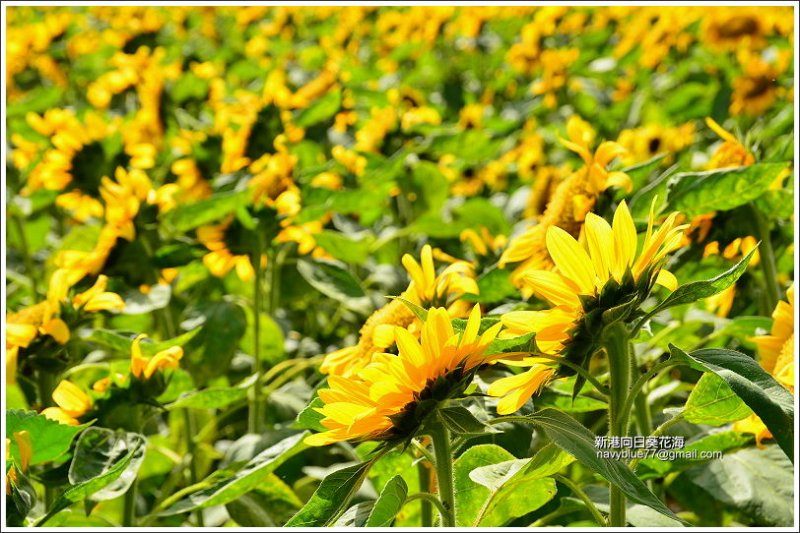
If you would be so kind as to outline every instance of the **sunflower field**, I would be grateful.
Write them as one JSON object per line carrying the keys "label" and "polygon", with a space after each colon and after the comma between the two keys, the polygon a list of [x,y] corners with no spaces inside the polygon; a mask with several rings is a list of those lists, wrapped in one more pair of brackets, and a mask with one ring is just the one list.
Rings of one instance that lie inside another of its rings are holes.
{"label": "sunflower field", "polygon": [[5,526],[25,527],[330,526],[402,527],[787,526],[795,525],[794,162],[795,7],[433,7],[187,7],[4,7],[4,395]]}

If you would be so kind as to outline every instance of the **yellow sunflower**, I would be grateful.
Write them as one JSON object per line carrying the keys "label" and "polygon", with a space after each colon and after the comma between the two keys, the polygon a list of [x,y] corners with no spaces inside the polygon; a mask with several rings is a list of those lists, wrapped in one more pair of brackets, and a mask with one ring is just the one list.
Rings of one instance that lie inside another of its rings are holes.
{"label": "yellow sunflower", "polygon": [[[583,239],[579,242],[558,226],[548,228],[546,236],[547,251],[555,266],[554,270],[530,270],[523,279],[533,293],[551,304],[553,308],[543,311],[509,313],[501,319],[508,328],[508,335],[520,335],[533,332],[539,349],[544,353],[582,360],[598,348],[593,344],[599,333],[591,330],[589,315],[626,303],[642,303],[655,282],[673,291],[677,285],[676,277],[661,267],[666,255],[680,246],[683,232],[689,225],[677,225],[677,213],[670,214],[658,230],[654,232],[654,214],[652,210],[642,248],[638,254],[638,240],[635,225],[626,204],[622,202],[617,209],[611,225],[593,212],[586,215]],[[503,414],[514,412],[554,374],[553,363],[547,364],[542,358],[528,357],[512,364],[531,368],[525,373],[501,379],[491,385],[488,394],[503,397],[498,404],[498,413]]]}
{"label": "yellow sunflower", "polygon": [[478,366],[492,361],[493,357],[485,353],[488,346],[496,337],[503,324],[498,323],[479,336],[481,313],[477,304],[470,314],[465,330],[459,334],[454,331],[449,314],[445,308],[431,308],[422,328],[420,341],[404,328],[395,328],[399,355],[376,354],[370,363],[351,377],[330,376],[328,382],[329,387],[318,392],[325,406],[316,409],[325,417],[321,422],[328,431],[307,437],[305,442],[316,447],[346,440],[384,440],[412,435],[426,417],[438,404],[463,392],[472,373]]}
{"label": "yellow sunflower", "polygon": [[[429,245],[425,245],[422,250],[419,264],[410,254],[403,255],[402,262],[411,279],[410,286],[398,297],[425,308],[433,306],[444,307],[453,318],[466,316],[468,311],[467,303],[459,299],[464,293],[478,294],[478,289],[472,265],[465,261],[457,261],[450,264],[437,275],[433,257],[433,250]],[[346,347],[328,354],[320,367],[321,372],[334,376],[350,377],[369,363],[374,353],[381,352],[395,343],[395,327],[407,328],[418,334],[419,330],[416,315],[401,301],[396,298],[374,312],[366,321],[359,332],[359,342],[354,346]]]}
{"label": "yellow sunflower", "polygon": [[[760,365],[793,394],[795,381],[794,377],[795,353],[794,330],[795,305],[794,298],[794,283],[787,291],[787,301],[779,301],[772,315],[773,324],[769,335],[758,336],[753,339],[757,345]],[[761,446],[761,441],[772,437],[770,432],[758,416],[754,414],[734,424],[733,429],[736,431],[754,434],[758,445]]]}
{"label": "yellow sunflower", "polygon": [[[231,215],[222,224],[201,227],[197,229],[197,238],[210,252],[203,257],[203,263],[215,277],[223,277],[234,268],[238,277],[244,282],[252,281],[255,275],[255,271],[250,256],[250,244],[243,239],[243,229],[238,221]],[[265,259],[265,255],[262,259],[262,266]]]}
{"label": "yellow sunflower", "polygon": [[588,124],[576,116],[572,116],[568,122],[567,129],[569,140],[560,140],[566,147],[580,155],[585,165],[559,183],[537,223],[512,240],[500,259],[499,264],[501,268],[510,263],[521,263],[512,273],[512,281],[522,289],[525,296],[530,296],[530,291],[522,281],[528,271],[550,268],[553,264],[547,252],[545,237],[550,227],[557,226],[574,236],[579,234],[585,218],[603,191],[614,186],[630,189],[632,185],[630,179],[624,172],[608,171],[606,167],[612,160],[625,152],[624,148],[617,143],[608,141],[601,143],[593,154],[590,150],[594,137],[594,132]]}

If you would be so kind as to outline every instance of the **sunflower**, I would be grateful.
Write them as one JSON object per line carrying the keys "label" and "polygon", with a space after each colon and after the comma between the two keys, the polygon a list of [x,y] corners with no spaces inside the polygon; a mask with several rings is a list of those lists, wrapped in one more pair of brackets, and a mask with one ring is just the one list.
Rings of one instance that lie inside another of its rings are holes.
{"label": "sunflower", "polygon": [[678,127],[665,127],[656,123],[652,123],[638,128],[624,130],[619,134],[618,141],[628,152],[622,158],[623,164],[630,165],[644,162],[660,154],[666,154],[663,163],[668,164],[674,160],[674,154],[686,148],[693,142],[694,132],[694,126],[691,122]]}
{"label": "sunflower", "polygon": [[755,161],[753,156],[743,144],[733,135],[722,127],[710,117],[706,117],[705,121],[708,127],[716,133],[724,142],[714,152],[707,166],[709,170],[752,165]]}
{"label": "sunflower", "polygon": [[90,411],[93,405],[92,399],[78,386],[72,382],[67,380],[62,380],[52,393],[52,398],[57,406],[45,408],[40,414],[61,424],[76,426],[80,423],[78,419]]}
{"label": "sunflower", "polygon": [[[628,308],[626,317],[646,298],[655,283],[674,291],[677,285],[676,277],[661,267],[667,255],[681,245],[683,231],[689,226],[677,224],[678,213],[671,213],[658,230],[654,232],[654,214],[652,209],[641,252],[637,254],[638,240],[635,225],[624,200],[615,211],[612,225],[593,213],[586,214],[583,239],[579,242],[561,228],[552,225],[546,232],[546,247],[556,270],[532,270],[526,273],[524,281],[532,293],[550,303],[551,309],[537,312],[509,313],[502,320],[512,334],[518,335],[533,332],[539,349],[546,354],[559,354],[581,365],[598,347],[596,339],[600,338],[604,311],[619,306]],[[504,397],[497,406],[500,414],[514,412],[554,374],[552,367],[534,356],[512,364],[531,367],[526,373],[497,380],[489,389],[489,395]]]}
{"label": "sunflower", "polygon": [[[760,365],[793,394],[795,381],[794,377],[795,353],[794,330],[795,305],[794,300],[794,283],[787,291],[787,301],[779,301],[772,315],[773,324],[769,335],[758,336],[753,339],[757,346]],[[753,433],[759,446],[762,440],[772,438],[771,434],[759,417],[754,414],[734,424],[733,429],[740,432]]]}
{"label": "sunflower", "polygon": [[183,349],[179,346],[174,346],[158,352],[150,358],[143,356],[140,344],[147,335],[139,335],[134,340],[131,347],[131,373],[135,378],[145,380],[150,379],[157,370],[171,369],[178,368],[180,359],[183,357]]}
{"label": "sunflower", "polygon": [[616,186],[630,190],[632,185],[630,179],[624,172],[609,171],[605,168],[614,159],[624,153],[624,148],[617,143],[608,141],[601,143],[593,155],[589,148],[594,138],[594,132],[588,124],[576,116],[572,116],[567,125],[568,139],[560,141],[569,149],[579,154],[585,165],[558,184],[554,192],[537,224],[532,226],[512,240],[500,259],[499,264],[501,268],[510,263],[521,263],[512,273],[512,281],[522,289],[524,295],[530,296],[529,288],[523,282],[524,277],[529,271],[550,268],[553,264],[547,252],[545,238],[550,227],[558,226],[574,236],[579,234],[586,216],[604,190]]}
{"label": "sunflower", "polygon": [[776,99],[783,95],[784,91],[779,85],[777,80],[785,69],[785,65],[775,65],[766,61],[759,56],[743,51],[739,56],[739,61],[742,66],[742,74],[732,81],[733,91],[729,110],[732,115],[746,114],[752,116],[758,116],[769,110],[773,105]]}
{"label": "sunflower", "polygon": [[210,251],[203,258],[203,263],[215,277],[223,277],[234,268],[238,277],[244,282],[252,281],[255,275],[255,271],[252,264],[250,254],[252,246],[246,237],[245,229],[239,221],[230,215],[225,221],[218,225],[204,226],[197,229],[197,239]]}
{"label": "sunflower", "polygon": [[370,363],[351,377],[329,376],[328,381],[329,388],[318,391],[324,405],[316,410],[325,416],[321,423],[328,431],[307,437],[306,444],[320,446],[347,440],[389,440],[413,435],[438,404],[462,393],[476,369],[481,365],[492,361],[493,357],[485,353],[489,345],[496,337],[503,324],[498,323],[479,336],[481,316],[479,305],[474,306],[463,333],[455,333],[447,310],[443,308],[431,308],[422,327],[420,340],[404,328],[395,328],[399,355],[377,353]]}
{"label": "sunflower", "polygon": [[454,261],[437,275],[433,257],[433,250],[429,245],[425,245],[422,250],[419,264],[410,254],[403,255],[402,262],[412,281],[401,295],[374,312],[365,322],[359,333],[359,342],[354,346],[346,347],[328,354],[320,367],[321,371],[332,376],[348,377],[354,374],[369,363],[374,353],[380,352],[394,344],[396,327],[408,328],[415,333],[419,332],[416,316],[400,299],[406,300],[421,307],[444,307],[452,318],[467,316],[467,304],[459,298],[466,293],[478,294],[478,289],[472,265],[465,261]]}

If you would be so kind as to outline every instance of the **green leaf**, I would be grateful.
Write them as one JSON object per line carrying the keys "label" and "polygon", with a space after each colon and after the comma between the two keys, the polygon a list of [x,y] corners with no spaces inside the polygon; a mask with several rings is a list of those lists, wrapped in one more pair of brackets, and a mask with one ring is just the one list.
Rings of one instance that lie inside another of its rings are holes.
{"label": "green leaf", "polygon": [[471,479],[469,473],[478,468],[516,459],[512,454],[499,446],[492,444],[482,444],[470,447],[460,456],[456,460],[453,465],[456,526],[463,527],[472,525],[477,520],[484,502],[486,501],[490,493],[489,489]]}
{"label": "green leaf", "polygon": [[625,463],[617,459],[597,457],[594,434],[569,416],[555,409],[546,408],[528,417],[534,424],[540,427],[555,444],[573,456],[584,465],[602,476],[617,487],[633,502],[647,506],[672,519],[679,520],[669,508],[649,490],[645,484],[632,472]]}
{"label": "green leaf", "polygon": [[534,405],[538,408],[551,407],[556,408],[564,412],[573,412],[578,413],[605,410],[608,408],[608,404],[604,401],[591,397],[580,394],[573,399],[572,395],[550,389],[546,389],[540,394],[534,398]]}
{"label": "green leaf", "polygon": [[746,448],[726,455],[722,458],[688,470],[683,474],[694,484],[700,487],[715,499],[753,519],[756,525],[790,527],[795,519],[794,494],[795,486],[792,465],[776,446],[769,446],[764,450],[753,448]]}
{"label": "green leaf", "polygon": [[479,290],[479,295],[469,294],[464,295],[463,299],[472,302],[478,302],[486,304],[499,302],[518,293],[517,288],[510,282],[510,270],[493,267],[485,272],[478,278],[477,282]]}
{"label": "green leaf", "polygon": [[325,477],[308,502],[284,526],[289,527],[320,527],[329,525],[336,520],[346,507],[365,479],[370,468],[377,458],[376,457],[370,460],[340,469]]}
{"label": "green leaf", "polygon": [[482,422],[477,419],[469,410],[462,406],[453,406],[439,409],[438,413],[442,421],[449,430],[457,434],[481,434],[486,432],[489,428]]}
{"label": "green leaf", "polygon": [[713,459],[706,456],[706,452],[724,452],[742,447],[752,442],[752,436],[734,431],[725,431],[704,436],[685,446],[682,451],[686,452],[686,455],[679,455],[670,461],[654,457],[643,459],[639,464],[637,472],[640,478],[646,479],[662,477],[671,472],[677,472]]}
{"label": "green leaf", "polygon": [[670,343],[671,357],[685,362],[691,367],[706,372],[712,372],[723,379],[754,413],[760,417],[786,455],[793,461],[794,417],[794,403],[792,395],[751,357],[736,351],[724,349],[702,349],[687,353]]}
{"label": "green leaf", "polygon": [[726,211],[745,204],[761,196],[781,172],[787,167],[787,163],[762,163],[749,166],[696,173],[682,173],[675,176],[673,184],[669,190],[668,201],[670,210],[676,210],[690,217],[714,211]]}
{"label": "green leaf", "polygon": [[93,501],[109,500],[119,497],[127,491],[135,479],[144,457],[146,439],[138,433],[128,433],[97,427],[92,427],[84,431],[77,442],[68,475],[70,484],[75,485],[88,482],[103,475],[110,467],[122,459],[129,452],[133,450],[134,454],[127,468],[122,472],[120,476],[90,496]]}
{"label": "green leaf", "polygon": [[131,290],[126,292],[121,295],[125,303],[125,307],[122,311],[122,314],[133,315],[150,313],[155,310],[165,308],[169,303],[171,295],[171,285],[154,284],[146,294],[138,290]]}
{"label": "green leaf", "polygon": [[135,460],[139,460],[144,451],[144,438],[138,444],[134,443],[133,447],[128,449],[121,457],[117,456],[116,461],[105,469],[97,476],[72,486],[59,496],[44,516],[37,521],[36,526],[42,526],[56,514],[74,503],[82,501],[103,489],[121,477],[128,469]]}
{"label": "green leaf", "polygon": [[[87,341],[122,355],[129,355],[131,352],[131,348],[133,340],[132,336],[121,334],[114,330],[98,329],[93,329],[90,335],[83,339]],[[157,342],[141,342],[140,345],[143,355],[148,356],[152,356],[159,352],[175,346],[185,346],[200,330],[200,328],[195,328],[191,330],[171,339]]]}
{"label": "green leaf", "polygon": [[257,455],[234,474],[215,482],[209,487],[201,490],[176,503],[158,516],[168,516],[228,503],[258,487],[263,483],[266,477],[287,460],[308,447],[302,440],[309,434],[304,432],[289,437],[268,448]]}
{"label": "green leaf", "polygon": [[241,191],[217,193],[211,197],[186,205],[179,205],[165,214],[164,220],[172,229],[176,233],[184,233],[201,226],[220,221],[224,217],[234,212],[241,206],[246,205],[252,196],[252,191],[246,189]]}
{"label": "green leaf", "polygon": [[487,355],[502,353],[516,353],[520,352],[524,353],[528,353],[532,351],[533,347],[532,345],[535,337],[535,333],[529,333],[524,335],[507,339],[496,339],[489,345],[485,351],[486,356]]}
{"label": "green leaf", "polygon": [[358,240],[346,236],[341,233],[329,230],[325,230],[314,236],[317,245],[329,253],[335,258],[345,262],[359,264],[363,263],[368,259],[371,245],[374,240],[371,235],[366,238],[362,238]]}
{"label": "green leaf", "polygon": [[398,475],[387,482],[384,488],[372,507],[372,509],[366,522],[366,527],[390,527],[394,521],[395,517],[402,507],[408,494],[408,487],[402,477]]}
{"label": "green leaf", "polygon": [[700,379],[692,390],[682,412],[682,416],[686,421],[697,424],[705,424],[717,426],[748,417],[752,412],[730,388],[723,379],[712,373],[707,373],[702,375]]}
{"label": "green leaf", "polygon": [[301,507],[302,503],[292,489],[274,473],[267,475],[258,488],[240,496],[236,499],[225,504],[226,509],[236,523],[244,527],[274,527],[282,524]]}
{"label": "green leaf", "polygon": [[780,220],[789,219],[793,213],[793,191],[785,189],[766,190],[758,199],[754,202],[759,211],[769,218],[775,220]]}
{"label": "green leaf", "polygon": [[[261,359],[271,366],[276,364],[285,359],[285,340],[283,332],[280,326],[272,317],[265,313],[259,313],[260,339],[260,355]],[[255,342],[255,323],[254,314],[250,306],[243,307],[247,322],[247,327],[244,334],[239,343],[241,350],[246,353],[253,353]]]}
{"label": "green leaf", "polygon": [[489,496],[484,502],[472,526],[502,526],[513,519],[534,511],[552,499],[557,492],[555,481],[551,478],[540,475],[542,471],[537,469],[527,469],[530,461],[526,459],[516,459],[474,469],[468,476],[475,482],[489,489]]}
{"label": "green leaf", "polygon": [[175,401],[165,407],[170,410],[181,408],[206,409],[219,409],[237,401],[246,398],[247,394],[247,388],[231,388],[211,388],[190,392],[181,396]]}
{"label": "green leaf", "polygon": [[370,501],[358,503],[352,506],[340,516],[332,526],[339,528],[345,527],[350,528],[358,528],[365,527],[370,514],[373,508],[374,502]]}
{"label": "green leaf", "polygon": [[680,286],[648,313],[645,319],[664,309],[675,306],[694,302],[718,294],[735,283],[747,268],[750,258],[756,249],[754,247],[746,256],[730,269],[718,275],[712,279],[692,282]]}
{"label": "green leaf", "polygon": [[310,285],[325,295],[338,301],[350,309],[366,313],[370,308],[371,304],[359,281],[347,270],[333,262],[320,260],[314,261],[302,259],[297,264],[298,272]]}
{"label": "green leaf", "polygon": [[200,330],[185,346],[185,355],[181,361],[181,367],[188,370],[197,386],[203,386],[208,380],[216,378],[229,370],[231,361],[247,328],[246,314],[240,305],[231,301],[222,301],[210,302],[202,301],[195,304],[191,309],[189,318],[180,325],[184,328],[194,328],[200,325]]}
{"label": "green leaf", "polygon": [[18,445],[13,437],[14,433],[26,430],[29,434],[32,447],[31,465],[49,462],[59,458],[68,450],[75,435],[87,427],[89,425],[71,426],[61,424],[33,411],[12,409],[6,411],[6,434],[11,442],[11,453],[16,463],[20,465],[20,455]]}
{"label": "green leaf", "polygon": [[308,107],[302,110],[295,120],[295,124],[300,127],[305,128],[326,120],[332,117],[340,109],[341,103],[341,90],[332,90],[325,94]]}
{"label": "green leaf", "polygon": [[659,169],[663,160],[667,156],[666,152],[661,154],[657,155],[646,161],[621,169],[621,171],[629,176],[633,184],[633,189],[637,191],[641,189],[648,181],[648,179],[652,173]]}

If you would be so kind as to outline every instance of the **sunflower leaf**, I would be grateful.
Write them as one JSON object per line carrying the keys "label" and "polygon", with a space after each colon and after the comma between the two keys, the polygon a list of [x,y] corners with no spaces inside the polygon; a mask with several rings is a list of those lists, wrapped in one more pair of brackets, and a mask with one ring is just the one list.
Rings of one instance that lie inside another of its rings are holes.
{"label": "sunflower leaf", "polygon": [[772,434],[777,443],[788,457],[793,461],[794,417],[793,396],[780,383],[760,366],[753,358],[736,351],[716,348],[698,350],[688,353],[670,343],[671,358],[687,363],[690,367],[706,372],[712,372],[723,379],[734,393],[761,419]]}
{"label": "sunflower leaf", "polygon": [[386,527],[391,526],[397,514],[400,510],[405,502],[408,494],[408,486],[400,475],[396,475],[386,483],[384,488],[372,507],[372,509],[366,522],[366,527]]}
{"label": "sunflower leaf", "polygon": [[488,428],[485,424],[476,418],[469,410],[462,406],[453,406],[439,409],[439,415],[442,421],[451,432],[459,434],[481,434],[486,432]]}

